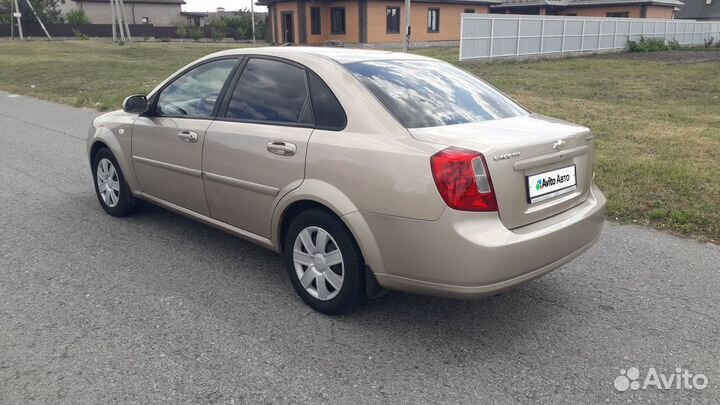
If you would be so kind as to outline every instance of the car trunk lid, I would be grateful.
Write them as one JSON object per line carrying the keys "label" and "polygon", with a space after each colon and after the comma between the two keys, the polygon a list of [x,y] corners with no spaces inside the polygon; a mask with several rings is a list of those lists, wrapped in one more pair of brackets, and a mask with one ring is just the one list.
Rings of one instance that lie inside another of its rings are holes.
{"label": "car trunk lid", "polygon": [[[500,219],[507,228],[514,229],[556,215],[581,203],[588,197],[593,174],[593,154],[592,135],[589,128],[534,114],[526,116],[456,125],[409,129],[412,136],[421,141],[478,151],[484,154],[497,199]],[[574,176],[575,185],[571,185]]]}

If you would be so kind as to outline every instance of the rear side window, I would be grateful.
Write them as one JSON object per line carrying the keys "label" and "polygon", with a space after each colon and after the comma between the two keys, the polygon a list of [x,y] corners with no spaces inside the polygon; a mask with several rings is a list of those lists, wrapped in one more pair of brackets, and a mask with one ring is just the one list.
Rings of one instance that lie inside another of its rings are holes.
{"label": "rear side window", "polygon": [[315,127],[319,129],[330,130],[341,130],[345,128],[346,124],[346,115],[342,107],[332,92],[327,86],[314,72],[308,71],[308,80],[314,114],[315,123]]}
{"label": "rear side window", "polygon": [[352,63],[345,65],[375,96],[396,119],[407,128],[418,128],[451,125],[528,115],[526,110],[478,78],[447,63],[436,61],[398,60],[383,60]]}
{"label": "rear side window", "polygon": [[286,63],[267,59],[250,59],[244,69],[232,94],[226,114],[227,118],[242,120],[293,124],[291,123],[312,124],[312,111],[307,90],[305,69]]}

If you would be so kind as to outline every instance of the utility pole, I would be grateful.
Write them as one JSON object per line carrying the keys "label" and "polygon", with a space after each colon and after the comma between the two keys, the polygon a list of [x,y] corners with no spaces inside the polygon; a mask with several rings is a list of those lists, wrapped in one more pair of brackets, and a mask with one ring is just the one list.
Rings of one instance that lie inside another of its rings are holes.
{"label": "utility pole", "polygon": [[49,40],[53,40],[46,28],[42,21],[35,10],[30,1],[31,0],[26,0],[27,5],[35,16],[36,18],[43,30]]}
{"label": "utility pole", "polygon": [[409,44],[411,32],[410,17],[411,13],[410,12],[411,0],[405,0],[405,9],[406,13],[405,22],[406,22],[405,27],[405,35],[403,45],[403,52],[407,53],[409,48]]}
{"label": "utility pole", "polygon": [[127,18],[126,11],[124,4],[124,0],[117,0],[119,1],[119,5],[122,11],[122,17],[124,24],[124,26],[128,40],[131,43],[132,39]]}
{"label": "utility pole", "polygon": [[113,39],[113,43],[117,42],[116,24],[115,9],[114,0],[110,0],[111,12],[111,19]]}
{"label": "utility pole", "polygon": [[118,26],[121,41],[124,42],[126,41],[124,30],[122,23],[122,19],[121,10],[119,4],[119,0],[114,0],[114,2],[116,9],[117,24]]}
{"label": "utility pole", "polygon": [[254,0],[251,0],[250,2],[251,8],[251,12],[252,32],[252,39],[253,43],[256,43],[255,24],[254,4]]}
{"label": "utility pole", "polygon": [[13,12],[14,8],[13,1],[11,0],[10,3],[10,15],[11,35],[11,40],[14,40],[14,31]]}
{"label": "utility pole", "polygon": [[14,4],[15,10],[14,17],[16,17],[18,28],[19,36],[22,41],[24,39],[22,27],[21,16],[19,5],[17,0],[10,0],[15,3]]}

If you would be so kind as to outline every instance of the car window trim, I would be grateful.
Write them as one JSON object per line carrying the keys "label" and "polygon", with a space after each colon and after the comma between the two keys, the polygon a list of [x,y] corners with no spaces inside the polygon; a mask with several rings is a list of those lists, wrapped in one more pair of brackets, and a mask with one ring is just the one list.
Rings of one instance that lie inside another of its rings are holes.
{"label": "car window trim", "polygon": [[308,68],[301,64],[294,61],[283,58],[268,55],[252,54],[247,54],[244,59],[239,68],[235,71],[235,75],[228,88],[215,120],[218,121],[255,124],[268,125],[276,125],[289,127],[310,128],[315,128],[315,119],[313,110],[313,123],[287,122],[243,119],[227,117],[227,111],[235,89],[249,61],[253,59],[265,59],[287,64],[302,69],[304,73],[306,94],[308,101],[312,104],[307,74]]}
{"label": "car window trim", "polygon": [[174,118],[183,119],[210,120],[214,120],[218,114],[220,106],[217,101],[210,115],[206,117],[200,116],[176,115],[166,115],[157,113],[157,105],[160,95],[165,89],[190,72],[206,64],[224,60],[231,60],[236,59],[236,63],[231,70],[222,86],[218,96],[218,100],[222,100],[234,75],[237,71],[239,67],[246,58],[244,55],[228,55],[211,58],[204,60],[185,69],[174,76],[171,81],[165,84],[152,95],[150,105],[147,112],[143,115],[150,117]]}

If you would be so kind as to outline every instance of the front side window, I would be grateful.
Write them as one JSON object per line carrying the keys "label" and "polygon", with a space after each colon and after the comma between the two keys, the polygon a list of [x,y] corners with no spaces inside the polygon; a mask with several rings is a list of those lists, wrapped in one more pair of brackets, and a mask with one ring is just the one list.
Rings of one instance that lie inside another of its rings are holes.
{"label": "front side window", "polygon": [[311,7],[311,34],[316,35],[321,34],[321,9],[318,7]]}
{"label": "front side window", "polygon": [[387,33],[400,33],[400,7],[388,7],[386,11],[386,29]]}
{"label": "front side window", "polygon": [[434,33],[439,32],[439,26],[440,10],[436,8],[429,8],[428,11],[428,32]]}
{"label": "front side window", "polygon": [[267,122],[291,124],[295,123],[312,124],[312,111],[307,91],[305,70],[290,64],[274,60],[254,58],[249,60],[242,73],[234,90],[225,117],[237,120]]}
{"label": "front side window", "polygon": [[205,118],[211,116],[218,96],[224,84],[237,62],[237,59],[225,59],[202,64],[186,73],[162,90],[157,101],[156,114],[164,116],[193,117]]}
{"label": "front side window", "polygon": [[340,8],[331,8],[331,34],[345,34],[346,30],[345,12],[345,8],[344,7]]}
{"label": "front side window", "polygon": [[384,60],[352,63],[345,65],[375,96],[396,119],[407,128],[433,127],[507,118],[528,115],[526,110],[478,78],[447,63],[436,61],[398,60]]}

